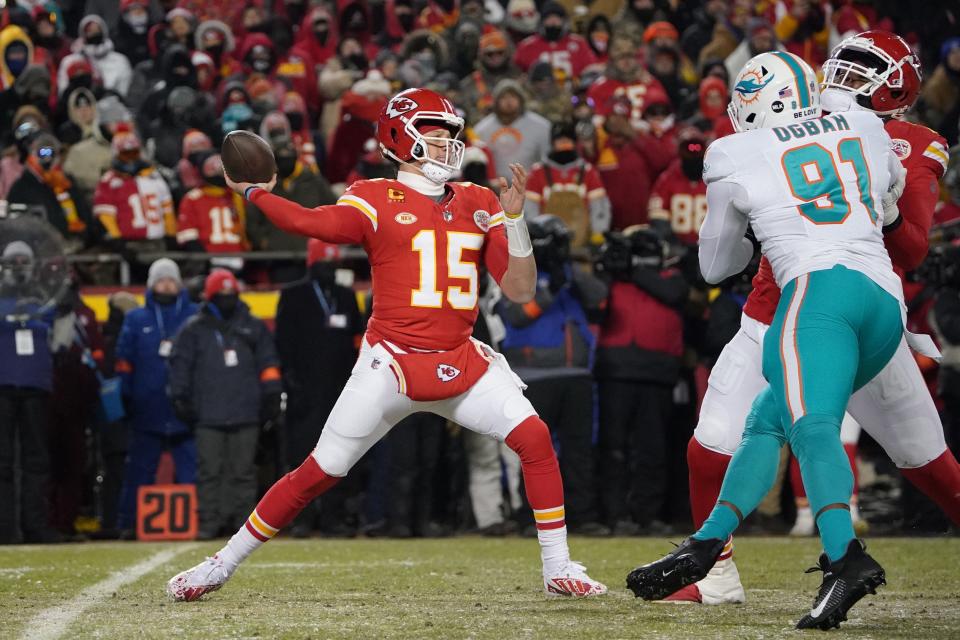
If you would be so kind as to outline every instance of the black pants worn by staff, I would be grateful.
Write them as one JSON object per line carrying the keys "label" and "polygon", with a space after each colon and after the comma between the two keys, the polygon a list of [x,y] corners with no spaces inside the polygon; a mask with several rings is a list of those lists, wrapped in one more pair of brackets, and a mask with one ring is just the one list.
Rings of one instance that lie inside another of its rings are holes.
{"label": "black pants worn by staff", "polygon": [[[25,542],[44,542],[49,533],[48,520],[47,487],[49,480],[49,456],[47,436],[49,393],[43,390],[5,386],[0,388],[0,544],[8,544],[20,541],[20,531]],[[20,473],[19,492],[16,491],[16,473],[18,466]],[[19,527],[16,517],[19,512]]]}
{"label": "black pants worn by staff", "polygon": [[232,531],[240,527],[256,504],[257,484],[255,460],[257,443],[260,431],[259,425],[251,424],[236,427],[222,428],[201,426],[196,429],[195,436],[197,451],[197,489],[199,532],[202,537],[215,537],[221,530]]}
{"label": "black pants worn by staff", "polygon": [[600,428],[599,433],[600,467],[600,480],[603,490],[601,500],[606,521],[612,526],[619,522],[633,521],[641,526],[646,526],[659,519],[667,492],[667,436],[673,404],[672,385],[614,380],[602,380],[599,385]]}
{"label": "black pants worn by staff", "polygon": [[596,459],[592,440],[593,432],[594,395],[592,378],[587,375],[574,375],[529,381],[525,394],[555,437],[559,445],[559,463],[564,486],[566,521],[572,532],[585,523],[592,523],[598,520],[595,477]]}

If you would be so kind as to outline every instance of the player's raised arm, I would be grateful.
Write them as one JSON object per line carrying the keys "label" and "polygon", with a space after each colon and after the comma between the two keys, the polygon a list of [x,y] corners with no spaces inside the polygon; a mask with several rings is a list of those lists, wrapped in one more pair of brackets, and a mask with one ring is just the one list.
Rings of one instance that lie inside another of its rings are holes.
{"label": "player's raised arm", "polygon": [[326,205],[311,209],[270,193],[276,184],[277,178],[276,173],[269,183],[235,182],[224,172],[227,186],[254,204],[279,228],[290,233],[317,238],[330,243],[360,243],[364,238],[366,224],[353,207],[342,205]]}
{"label": "player's raised arm", "polygon": [[523,214],[527,173],[521,164],[511,164],[512,180],[509,184],[506,178],[500,178],[500,202],[504,212],[504,225],[506,232],[509,258],[506,271],[500,281],[500,287],[506,297],[514,302],[523,304],[533,299],[536,291],[537,272],[532,245]]}

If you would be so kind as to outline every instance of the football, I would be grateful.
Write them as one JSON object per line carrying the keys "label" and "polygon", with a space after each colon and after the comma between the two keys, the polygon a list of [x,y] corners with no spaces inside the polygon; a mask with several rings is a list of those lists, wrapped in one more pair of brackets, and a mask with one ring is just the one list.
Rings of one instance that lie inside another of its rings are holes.
{"label": "football", "polygon": [[226,136],[222,144],[221,157],[223,166],[230,179],[236,182],[264,183],[269,182],[277,171],[277,167],[273,151],[269,144],[261,137],[249,131],[239,130],[230,133]]}

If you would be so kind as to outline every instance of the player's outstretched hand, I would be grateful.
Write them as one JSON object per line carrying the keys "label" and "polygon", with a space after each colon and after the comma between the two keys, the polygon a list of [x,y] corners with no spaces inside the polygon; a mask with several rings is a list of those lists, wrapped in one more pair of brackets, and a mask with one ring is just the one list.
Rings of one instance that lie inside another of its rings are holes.
{"label": "player's outstretched hand", "polygon": [[271,180],[267,183],[234,182],[227,174],[224,170],[224,176],[226,184],[229,188],[242,196],[245,194],[247,188],[254,186],[261,188],[269,192],[275,187],[277,181],[277,177],[276,173]]}
{"label": "player's outstretched hand", "polygon": [[505,178],[499,178],[500,201],[504,211],[509,214],[519,214],[522,212],[525,198],[525,188],[527,177],[527,173],[523,166],[517,163],[512,163],[510,167],[512,174],[512,183]]}

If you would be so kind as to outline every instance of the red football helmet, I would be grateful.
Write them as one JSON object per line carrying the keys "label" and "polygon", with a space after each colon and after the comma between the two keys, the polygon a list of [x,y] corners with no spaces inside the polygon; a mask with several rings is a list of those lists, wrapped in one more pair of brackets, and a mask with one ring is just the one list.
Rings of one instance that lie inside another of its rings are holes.
{"label": "red football helmet", "polygon": [[922,77],[920,62],[905,41],[897,35],[882,30],[871,30],[846,38],[835,47],[830,57],[823,65],[824,78],[822,89],[833,88],[853,94],[861,106],[881,116],[900,116],[914,104],[919,93]]}
{"label": "red football helmet", "polygon": [[[451,173],[459,170],[463,158],[464,144],[458,137],[463,132],[464,120],[457,113],[450,101],[435,92],[420,88],[410,88],[394,96],[382,109],[378,120],[377,135],[383,155],[403,163],[419,159]],[[444,128],[451,134],[449,138],[427,135],[431,129]],[[445,154],[438,158],[428,156],[428,145],[433,148],[444,147]]]}

